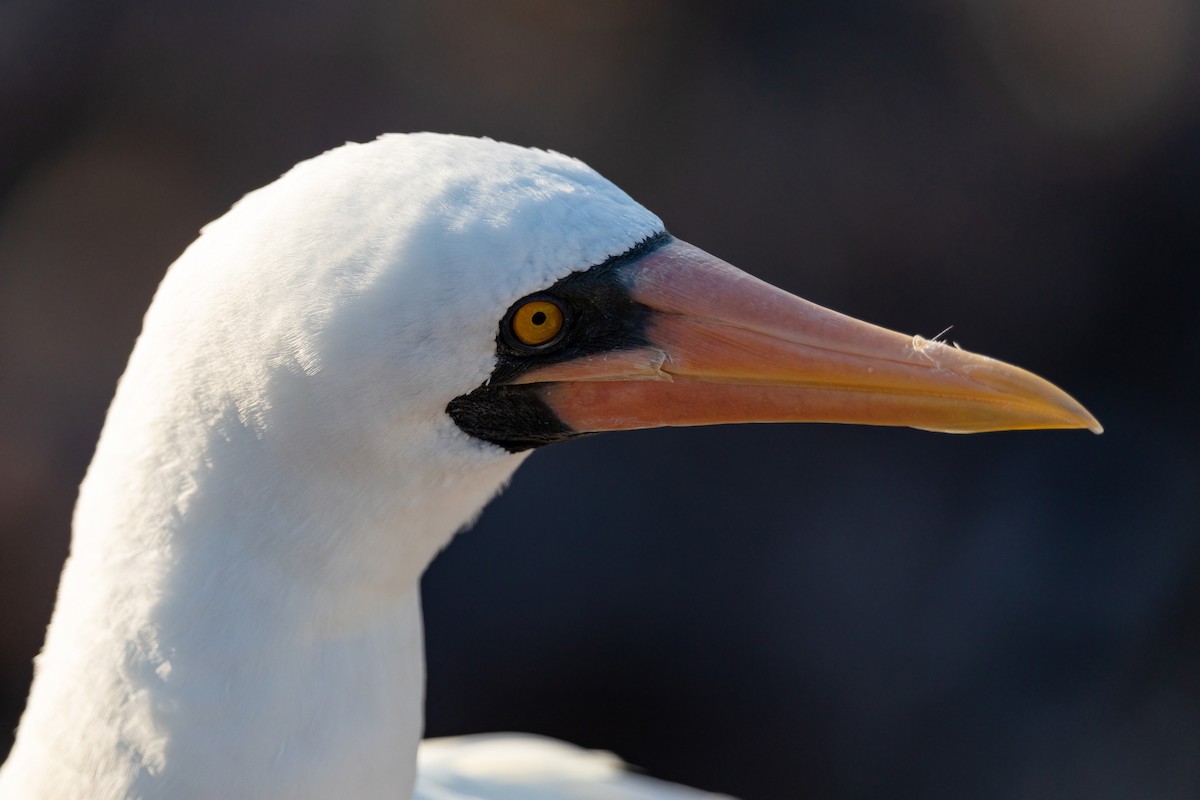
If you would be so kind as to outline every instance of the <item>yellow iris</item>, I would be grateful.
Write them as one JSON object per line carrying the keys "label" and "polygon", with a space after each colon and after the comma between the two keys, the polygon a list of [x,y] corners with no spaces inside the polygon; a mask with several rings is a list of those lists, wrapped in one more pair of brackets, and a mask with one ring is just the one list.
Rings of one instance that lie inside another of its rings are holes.
{"label": "yellow iris", "polygon": [[526,346],[539,346],[547,343],[554,339],[562,329],[564,320],[561,308],[553,302],[542,300],[531,300],[517,309],[512,318],[512,331],[517,340]]}

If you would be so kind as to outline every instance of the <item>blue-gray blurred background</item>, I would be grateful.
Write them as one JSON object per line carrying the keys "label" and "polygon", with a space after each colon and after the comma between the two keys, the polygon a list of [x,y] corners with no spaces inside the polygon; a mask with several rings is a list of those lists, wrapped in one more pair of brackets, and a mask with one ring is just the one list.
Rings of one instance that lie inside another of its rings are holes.
{"label": "blue-gray blurred background", "polygon": [[429,735],[504,729],[536,731],[612,751],[657,775],[749,798],[1200,798],[1200,119],[1200,6],[1188,0],[916,0],[901,2],[438,1],[138,2],[7,0],[0,11],[0,754],[18,717],[68,544],[71,504],[141,317],[165,268],[207,221],[302,158],[386,131],[435,130],[484,135],[579,155],[664,218],[673,233],[811,300],[906,332],[947,338],[1045,374],[1091,407],[1108,432],[1036,432],[965,437],[816,425],[656,431],[608,435],[535,453],[508,491],[435,564],[426,577]]}

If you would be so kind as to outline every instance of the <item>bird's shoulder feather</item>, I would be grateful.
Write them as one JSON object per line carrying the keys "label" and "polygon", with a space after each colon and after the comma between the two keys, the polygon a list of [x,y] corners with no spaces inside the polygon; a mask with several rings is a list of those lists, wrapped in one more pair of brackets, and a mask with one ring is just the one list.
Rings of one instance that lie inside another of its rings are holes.
{"label": "bird's shoulder feather", "polygon": [[637,774],[612,753],[584,749],[554,739],[526,734],[503,733],[424,740],[419,750],[415,800],[730,800],[725,796],[708,793]]}

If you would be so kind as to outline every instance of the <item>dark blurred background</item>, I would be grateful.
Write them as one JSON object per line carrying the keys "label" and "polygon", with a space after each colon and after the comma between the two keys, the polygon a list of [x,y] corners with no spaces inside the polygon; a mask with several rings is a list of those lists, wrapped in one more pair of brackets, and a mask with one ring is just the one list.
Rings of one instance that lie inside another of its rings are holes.
{"label": "dark blurred background", "polygon": [[527,729],[614,751],[659,776],[758,800],[770,798],[1200,798],[1200,278],[1200,7],[1187,0],[1004,0],[810,3],[303,0],[299,2],[8,0],[0,10],[0,754],[20,711],[68,545],[70,510],[114,387],[160,275],[204,223],[302,158],[386,131],[435,130],[484,135],[579,155],[660,215],[675,234],[809,299],[908,333],[937,334],[1039,372],[1075,394],[1106,424],[1107,433],[1045,432],[956,437],[897,430],[810,426],[667,430],[604,436],[536,453],[507,492],[435,564],[425,580],[429,666],[428,734]]}

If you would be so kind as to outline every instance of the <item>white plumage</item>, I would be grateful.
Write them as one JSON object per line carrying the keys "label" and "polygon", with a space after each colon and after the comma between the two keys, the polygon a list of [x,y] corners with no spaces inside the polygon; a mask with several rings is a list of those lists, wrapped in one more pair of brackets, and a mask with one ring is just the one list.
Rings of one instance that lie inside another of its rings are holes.
{"label": "white plumage", "polygon": [[504,484],[523,458],[467,436],[445,415],[446,400],[486,381],[492,366],[496,322],[514,298],[622,251],[661,228],[660,221],[577,159],[473,138],[395,134],[364,145],[348,145],[299,165],[278,181],[247,196],[199,237],[170,269],[151,306],[79,496],[71,550],[31,697],[0,784],[3,800],[141,798],[401,798],[410,790],[422,724],[423,660],[418,577],[433,556]]}
{"label": "white plumage", "polygon": [[501,734],[426,740],[420,745],[416,800],[562,800],[567,797],[594,800],[719,800],[723,797],[668,783],[635,773],[612,753],[584,750],[556,740],[530,735]]}
{"label": "white plumage", "polygon": [[[419,577],[430,561],[508,480],[531,447],[584,431],[743,420],[827,420],[967,431],[1019,427],[1093,427],[1099,424],[1063,392],[1012,366],[877,329],[776,290],[665,234],[660,220],[581,162],[561,155],[464,137],[417,133],[343,147],[299,165],[204,229],[163,279],[117,392],[76,507],[72,544],[55,611],[12,753],[0,772],[0,800],[405,798],[416,784],[423,800],[477,798],[644,800],[701,796],[624,772],[614,759],[543,740],[465,739],[429,745],[417,773],[424,682]],[[529,345],[505,325],[528,295],[563,311],[563,335]]]}

